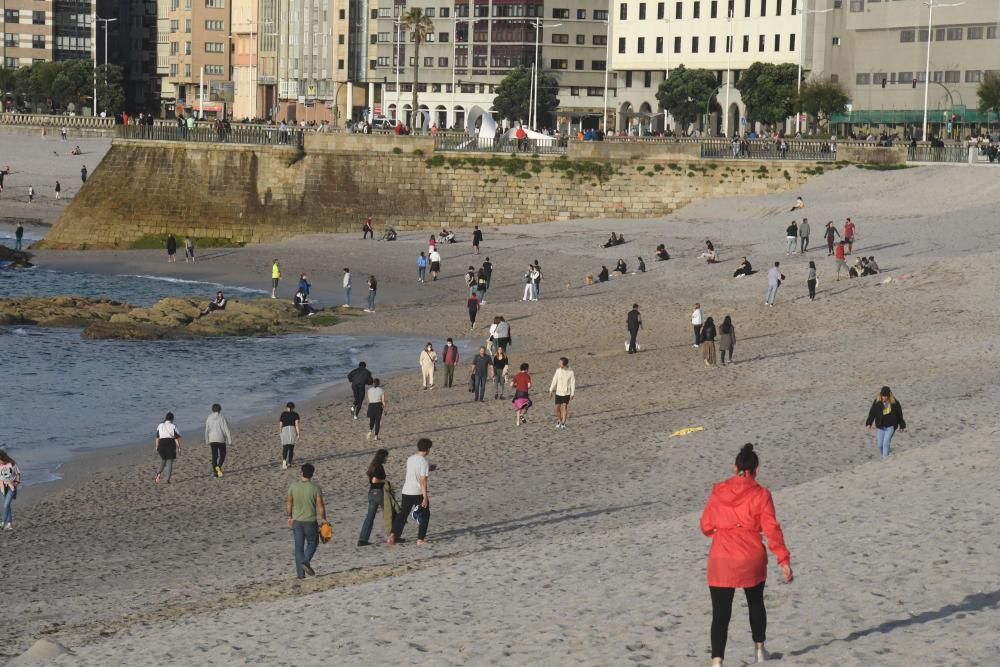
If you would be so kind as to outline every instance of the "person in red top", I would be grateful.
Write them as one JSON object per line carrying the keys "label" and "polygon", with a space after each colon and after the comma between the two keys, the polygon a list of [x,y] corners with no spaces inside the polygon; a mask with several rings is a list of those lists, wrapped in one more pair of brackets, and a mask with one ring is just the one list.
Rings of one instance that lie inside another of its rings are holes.
{"label": "person in red top", "polygon": [[837,273],[837,281],[839,281],[841,269],[849,273],[849,269],[846,262],[845,253],[845,244],[848,243],[844,240],[842,240],[836,245],[835,254]]}
{"label": "person in red top", "polygon": [[766,536],[768,546],[777,559],[787,584],[793,579],[789,552],[785,545],[781,527],[777,520],[770,491],[756,482],[759,459],[749,442],[738,453],[734,467],[735,476],[714,486],[701,516],[701,531],[713,540],[708,555],[707,576],[713,610],[711,633],[713,667],[723,665],[732,605],[736,588],[743,588],[747,599],[752,636],[755,643],[757,662],[767,661],[767,653],[764,647],[766,627],[766,613],[763,596],[767,570],[767,556],[761,534]]}
{"label": "person in red top", "polygon": [[520,364],[520,371],[516,374],[510,384],[514,390],[514,397],[511,401],[516,412],[516,425],[519,426],[526,421],[525,416],[532,403],[530,398],[531,378],[528,372],[530,366],[526,363]]}
{"label": "person in red top", "polygon": [[851,254],[853,249],[853,243],[855,239],[855,226],[851,219],[852,218],[847,218],[845,224],[843,236],[844,241],[847,243],[847,254]]}

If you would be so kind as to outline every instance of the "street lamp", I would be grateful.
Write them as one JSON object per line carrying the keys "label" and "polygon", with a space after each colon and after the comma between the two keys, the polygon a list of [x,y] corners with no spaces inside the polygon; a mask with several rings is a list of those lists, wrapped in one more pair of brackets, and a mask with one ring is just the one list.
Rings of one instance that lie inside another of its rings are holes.
{"label": "street lamp", "polygon": [[953,3],[949,4],[937,4],[932,0],[928,0],[923,3],[929,8],[928,19],[928,34],[926,54],[924,102],[923,107],[923,142],[928,142],[928,100],[930,77],[930,62],[931,44],[933,37],[933,10],[935,6],[942,7],[942,8],[959,6],[965,4],[964,2]]}
{"label": "street lamp", "polygon": [[725,107],[723,115],[725,129],[724,134],[728,139],[729,135],[729,100],[730,88],[732,85],[732,69],[731,65],[732,57],[732,52],[734,48],[734,10],[729,10],[727,19],[729,23],[730,31],[727,44],[727,59],[726,82],[726,88]]}
{"label": "street lamp", "polygon": [[460,18],[453,13],[453,22],[452,41],[453,45],[452,66],[451,99],[452,125],[455,126],[457,119],[457,114],[455,110],[456,102],[456,77],[457,55],[457,23],[471,23],[470,18]]}
{"label": "street lamp", "polygon": [[606,23],[606,53],[604,83],[603,110],[602,129],[605,134],[607,134],[608,97],[611,54],[611,17],[613,9],[612,0],[609,0]]}
{"label": "street lamp", "polygon": [[395,119],[398,125],[400,121],[400,83],[399,79],[400,75],[400,69],[399,65],[400,57],[400,31],[402,22],[398,18],[393,21],[395,28],[394,54],[395,68]]}
{"label": "street lamp", "polygon": [[805,0],[803,0],[803,8],[798,10],[801,17],[799,55],[797,85],[798,110],[796,112],[796,133],[799,133],[801,128],[801,95],[802,73],[804,62],[804,56],[806,40],[806,25],[805,18],[806,14],[820,14],[832,12],[834,8],[819,10],[808,10],[804,8],[805,4]]}
{"label": "street lamp", "polygon": [[[105,18],[95,17],[96,22],[104,22],[105,38],[104,42],[105,58],[104,67],[105,85],[107,85],[108,48],[108,23],[114,22],[118,20],[117,18]],[[94,81],[94,116],[96,117],[98,113],[98,96],[97,98],[96,71],[97,61],[95,56]]]}
{"label": "street lamp", "polygon": [[538,68],[538,64],[540,40],[540,29],[560,27],[562,23],[550,24],[544,24],[541,19],[536,19],[530,22],[535,28],[535,46],[531,95],[532,99],[531,103],[530,112],[529,125],[533,131],[537,131],[537,114],[538,96],[537,92],[539,73]]}

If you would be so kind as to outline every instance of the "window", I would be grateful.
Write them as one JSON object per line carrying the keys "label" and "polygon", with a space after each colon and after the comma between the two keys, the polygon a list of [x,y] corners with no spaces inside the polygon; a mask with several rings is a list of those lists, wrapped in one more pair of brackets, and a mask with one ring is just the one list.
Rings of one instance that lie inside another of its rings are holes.
{"label": "window", "polygon": [[870,85],[871,81],[871,75],[868,73],[857,73],[856,76],[856,85],[860,86],[863,85]]}
{"label": "window", "polygon": [[643,37],[639,37],[637,41],[637,53],[642,54],[644,53],[645,44],[645,40]]}
{"label": "window", "polygon": [[832,45],[835,46],[840,46],[841,44],[841,37],[837,36],[833,37],[832,38]]}
{"label": "window", "polygon": [[978,83],[982,81],[982,70],[969,70],[965,72],[965,83]]}
{"label": "window", "polygon": [[446,32],[440,32],[438,35],[438,42],[444,43],[448,43],[450,40],[450,34]]}
{"label": "window", "polygon": [[32,23],[35,25],[45,25],[45,11],[32,11]]}
{"label": "window", "polygon": [[580,91],[579,87],[570,87],[570,95],[573,96],[579,96],[579,91]]}
{"label": "window", "polygon": [[628,6],[626,2],[621,2],[619,8],[619,20],[627,20],[628,16]]}
{"label": "window", "polygon": [[714,19],[718,17],[718,4],[717,0],[712,0],[710,6],[710,18]]}
{"label": "window", "polygon": [[762,17],[766,17],[766,0],[761,0],[761,4],[760,15]]}
{"label": "window", "polygon": [[593,19],[597,21],[608,21],[608,10],[594,10],[593,15]]}
{"label": "window", "polygon": [[929,34],[927,29],[921,29],[917,31],[917,42],[924,43],[928,41],[928,36]]}
{"label": "window", "polygon": [[742,51],[744,53],[748,53],[749,51],[749,36],[744,34],[743,38]]}
{"label": "window", "polygon": [[796,35],[793,33],[789,35],[789,51],[793,51],[794,52],[796,48]]}
{"label": "window", "polygon": [[652,71],[644,71],[644,80],[643,78],[645,88],[650,88],[652,83]]}
{"label": "window", "polygon": [[185,65],[185,77],[191,78],[192,74],[192,64],[189,63]]}
{"label": "window", "polygon": [[[434,18],[436,15],[436,8],[432,7],[428,7],[424,9],[424,15],[430,18]],[[344,14],[345,10],[341,8],[340,13],[340,18],[343,19],[345,18]]]}
{"label": "window", "polygon": [[731,36],[727,36],[726,39],[726,53],[731,53],[733,50],[733,37]]}
{"label": "window", "polygon": [[748,19],[751,15],[751,0],[745,0],[744,5],[744,17]]}
{"label": "window", "polygon": [[586,10],[584,9],[578,9],[577,12],[577,20],[585,20],[586,18]]}
{"label": "window", "polygon": [[983,27],[969,27],[967,33],[967,40],[979,40],[983,38]]}
{"label": "window", "polygon": [[948,28],[946,32],[947,40],[950,41],[955,41],[962,40],[963,38],[964,29],[960,27],[955,28]]}
{"label": "window", "polygon": [[864,0],[850,0],[850,11],[853,13],[864,12]]}
{"label": "window", "polygon": [[887,76],[885,72],[880,72],[872,75],[872,85],[881,85],[883,80],[886,80]]}
{"label": "window", "polygon": [[389,56],[381,56],[377,58],[376,63],[377,67],[390,67],[391,65]]}
{"label": "window", "polygon": [[434,57],[430,56],[432,57],[424,57],[423,60],[423,67],[433,67],[434,65]]}
{"label": "window", "polygon": [[576,38],[576,44],[579,45],[585,45],[586,43],[586,36],[582,34],[577,34],[575,40]]}
{"label": "window", "polygon": [[681,51],[681,37],[679,36],[675,36],[674,41],[674,47],[673,52],[676,53],[680,53]]}
{"label": "window", "polygon": [[607,46],[607,35],[594,35],[592,38],[592,44],[596,46]]}
{"label": "window", "polygon": [[939,28],[934,30],[934,41],[945,41],[945,36],[946,30],[943,28]]}
{"label": "window", "polygon": [[550,68],[554,70],[564,70],[568,69],[568,60],[564,59],[552,59]]}
{"label": "window", "polygon": [[780,52],[780,48],[781,38],[780,34],[775,34],[774,37],[774,49],[775,53]]}
{"label": "window", "polygon": [[655,51],[658,55],[663,53],[663,37],[656,37]]}
{"label": "window", "polygon": [[912,82],[913,78],[913,73],[908,71],[904,72],[900,72],[896,75],[897,79],[900,84]]}
{"label": "window", "polygon": [[945,79],[945,83],[959,83],[961,79],[961,71],[954,70],[956,71],[946,71],[944,79]]}
{"label": "window", "polygon": [[450,18],[450,8],[446,7],[439,8],[438,16],[441,18]]}
{"label": "window", "polygon": [[219,42],[205,42],[205,52],[210,53],[224,53],[224,47],[223,43]]}
{"label": "window", "polygon": [[220,65],[205,65],[205,75],[222,76],[224,73],[224,66]]}
{"label": "window", "polygon": [[387,43],[394,42],[394,35],[389,32],[379,32],[377,35],[377,41],[381,43]]}
{"label": "window", "polygon": [[205,8],[225,8],[225,0],[205,0]]}
{"label": "window", "polygon": [[220,31],[224,30],[224,21],[220,20],[205,20],[205,29],[208,31]]}
{"label": "window", "polygon": [[186,19],[185,22],[185,33],[191,34],[192,30],[192,20],[190,19]]}
{"label": "window", "polygon": [[710,36],[709,39],[709,53],[715,53],[716,51],[716,37],[714,36]]}
{"label": "window", "polygon": [[[436,34],[432,32],[425,35],[424,41],[427,43],[434,43],[436,38]],[[411,34],[410,42],[414,41],[415,35]]]}
{"label": "window", "polygon": [[633,79],[633,71],[625,71],[625,78],[624,87],[628,88],[632,87]]}
{"label": "window", "polygon": [[178,30],[179,26],[179,21],[175,19],[170,21],[170,32],[175,34]]}
{"label": "window", "polygon": [[443,68],[447,68],[449,65],[449,57],[438,57],[437,62],[437,66]]}
{"label": "window", "polygon": [[626,53],[626,37],[620,37],[618,41],[618,54],[622,54]]}
{"label": "window", "polygon": [[675,20],[682,20],[683,16],[683,2],[675,2]]}
{"label": "window", "polygon": [[552,44],[569,44],[569,34],[552,34]]}
{"label": "window", "polygon": [[378,9],[378,18],[392,18],[392,8],[387,8],[383,7]]}
{"label": "window", "polygon": [[691,53],[698,53],[699,43],[699,37],[695,36],[691,38]]}
{"label": "window", "polygon": [[763,35],[759,35],[758,46],[758,52],[764,52],[765,50],[765,36]]}
{"label": "window", "polygon": [[575,70],[576,70],[580,71],[585,69],[585,61],[581,59],[577,59],[579,60],[575,60]]}
{"label": "window", "polygon": [[[791,15],[798,15],[798,0],[791,0]],[[841,0],[835,0],[835,2],[839,2]]]}
{"label": "window", "polygon": [[781,15],[782,4],[781,0],[776,0],[775,13],[776,17]]}
{"label": "window", "polygon": [[[569,9],[561,8],[556,8],[552,10],[552,18],[559,19],[569,19]],[[479,8],[477,5],[477,9]]]}
{"label": "window", "polygon": [[646,20],[646,2],[640,2],[639,5],[639,17],[638,15],[639,20]]}
{"label": "window", "polygon": [[[346,17],[345,9],[340,9],[338,13],[338,19],[343,21]],[[432,11],[434,10],[430,10],[428,11]]]}
{"label": "window", "polygon": [[37,49],[44,49],[46,45],[45,36],[43,35],[32,35],[32,48]]}
{"label": "window", "polygon": [[700,2],[696,0],[693,4],[693,18],[696,19],[700,18]]}
{"label": "window", "polygon": [[170,55],[177,55],[178,53],[178,42],[171,42],[170,45]]}
{"label": "window", "polygon": [[175,77],[179,76],[178,75],[178,65],[175,63],[170,65],[170,76]]}
{"label": "window", "polygon": [[592,62],[592,70],[597,71],[606,71],[606,61],[602,60],[596,60]]}
{"label": "window", "polygon": [[986,39],[998,39],[998,26],[988,26],[986,29]]}
{"label": "window", "polygon": [[15,9],[4,9],[4,22],[9,23],[19,23],[19,10]]}
{"label": "window", "polygon": [[338,59],[337,64],[337,69],[342,71],[345,67],[345,60],[343,59]]}
{"label": "window", "polygon": [[663,20],[665,17],[665,3],[660,1],[657,5],[657,20]]}
{"label": "window", "polygon": [[587,89],[587,96],[592,97],[599,97],[603,95],[603,88],[589,87]]}

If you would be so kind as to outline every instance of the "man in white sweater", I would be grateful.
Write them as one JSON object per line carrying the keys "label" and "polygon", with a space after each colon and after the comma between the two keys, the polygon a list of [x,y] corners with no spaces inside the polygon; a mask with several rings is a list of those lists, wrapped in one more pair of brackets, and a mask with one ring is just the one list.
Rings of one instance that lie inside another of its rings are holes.
{"label": "man in white sweater", "polygon": [[565,429],[569,411],[569,402],[575,395],[575,374],[569,367],[569,359],[561,356],[559,368],[555,371],[549,390],[550,395],[554,395],[557,419],[556,429]]}

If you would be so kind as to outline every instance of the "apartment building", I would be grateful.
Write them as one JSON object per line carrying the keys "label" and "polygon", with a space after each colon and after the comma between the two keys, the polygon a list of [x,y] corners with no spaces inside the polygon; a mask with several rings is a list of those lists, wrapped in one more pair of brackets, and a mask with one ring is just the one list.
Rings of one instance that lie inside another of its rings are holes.
{"label": "apartment building", "polygon": [[[106,62],[122,67],[122,85],[126,100],[126,110],[133,112],[158,112],[160,105],[159,100],[160,86],[157,76],[157,0],[98,0],[94,27],[95,31],[94,51],[98,65],[102,65]],[[70,35],[57,35],[57,50],[61,41],[65,42]],[[71,23],[80,21],[81,14],[77,13],[69,19]],[[57,13],[57,33],[60,27],[60,15]],[[57,59],[65,59],[57,51]],[[91,29],[88,22],[86,29]]]}
{"label": "apartment building", "polygon": [[258,46],[261,26],[258,20],[258,0],[233,0],[231,11],[232,33],[232,77],[234,97],[231,113],[232,117],[239,120],[265,117],[258,102],[260,100],[258,80]]}
{"label": "apartment building", "polygon": [[492,112],[496,85],[518,66],[533,67],[537,47],[539,66],[558,78],[560,106],[555,116],[565,130],[572,123],[596,124],[602,110],[607,53],[607,6],[604,1],[582,0],[569,4],[558,0],[547,8],[541,0],[505,3],[482,0],[458,2],[451,6],[425,6],[414,0],[407,4],[398,0],[395,5],[381,6],[373,13],[375,28],[371,37],[377,48],[370,75],[372,79],[382,79],[374,112],[412,124],[412,97],[416,54],[412,35],[398,24],[398,17],[412,6],[419,6],[435,27],[420,48],[418,103],[425,118],[441,127],[464,127],[467,113],[475,107]]}
{"label": "apartment building", "polygon": [[160,0],[157,25],[158,39],[157,58],[161,84],[160,99],[163,117],[170,117],[179,114],[210,118],[221,116],[232,101],[232,90],[230,54],[231,25],[229,0]]}
{"label": "apartment building", "polygon": [[920,139],[922,132],[927,56],[930,47],[930,77],[927,85],[928,123],[934,136],[946,131],[953,116],[957,125],[987,123],[987,114],[978,112],[977,87],[988,71],[1000,74],[1000,4],[976,1],[950,6],[955,3],[937,3],[934,8],[932,29],[928,31],[929,7],[921,0],[843,0],[826,0],[828,8],[835,8],[829,32],[823,42],[828,66],[822,73],[841,82],[852,101],[850,113],[838,115],[834,122],[856,125],[904,125]]}
{"label": "apartment building", "polygon": [[[5,68],[14,69],[36,63],[54,60],[54,8],[52,2],[38,2],[30,0],[8,0],[4,3],[2,30],[3,35],[2,50],[2,63]],[[90,45],[89,38],[87,44],[88,49]]]}

